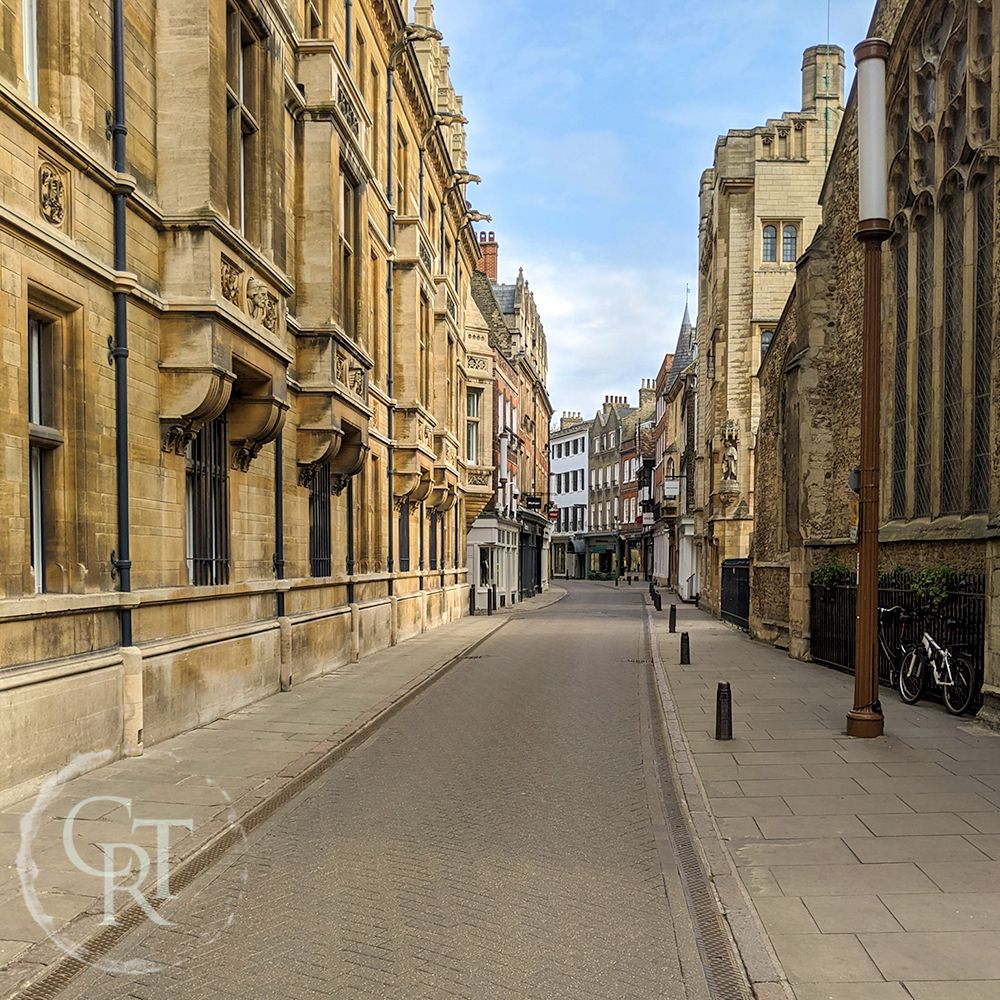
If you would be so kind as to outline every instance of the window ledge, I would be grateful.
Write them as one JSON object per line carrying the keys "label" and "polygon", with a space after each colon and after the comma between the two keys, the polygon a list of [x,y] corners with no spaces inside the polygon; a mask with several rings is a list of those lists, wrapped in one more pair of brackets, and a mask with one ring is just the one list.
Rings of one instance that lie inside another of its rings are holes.
{"label": "window ledge", "polygon": [[1000,537],[1000,528],[989,525],[987,515],[972,515],[967,517],[953,516],[944,516],[932,519],[923,518],[910,521],[895,521],[883,526],[879,533],[879,541],[883,543],[910,541],[950,541],[954,542],[983,540]]}
{"label": "window ledge", "polygon": [[134,605],[137,601],[125,599],[136,595],[127,595],[116,592],[86,594],[62,594],[50,593],[29,595],[0,602],[0,622],[44,617],[59,614],[81,614],[97,611],[112,610],[122,606]]}

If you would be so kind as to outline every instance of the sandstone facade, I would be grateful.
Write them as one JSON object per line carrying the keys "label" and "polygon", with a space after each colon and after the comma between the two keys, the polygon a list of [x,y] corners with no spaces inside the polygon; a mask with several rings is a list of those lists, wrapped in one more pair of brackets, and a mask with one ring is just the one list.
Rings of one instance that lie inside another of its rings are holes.
{"label": "sandstone facade", "polygon": [[[0,6],[5,27],[0,55],[0,432],[4,456],[0,543],[0,789],[27,786],[77,753],[101,748],[131,753],[278,689],[462,614],[468,606],[465,531],[492,494],[492,353],[470,288],[479,253],[467,206],[463,120],[428,0],[417,0],[410,28],[399,0],[232,0],[125,0],[125,170],[114,170],[112,1],[31,0]],[[131,591],[122,593],[117,480],[125,465],[130,487]],[[127,364],[127,429],[116,422],[115,367]],[[127,311],[128,358],[110,352],[122,307]],[[476,393],[483,419],[471,444],[467,417]],[[124,195],[124,244],[114,231],[115,195]],[[127,434],[127,463],[115,452],[119,433]]]}

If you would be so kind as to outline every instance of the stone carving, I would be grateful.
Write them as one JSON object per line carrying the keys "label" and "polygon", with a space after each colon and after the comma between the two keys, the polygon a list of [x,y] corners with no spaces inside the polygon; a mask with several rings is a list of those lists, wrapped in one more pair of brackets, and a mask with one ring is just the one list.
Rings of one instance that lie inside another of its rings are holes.
{"label": "stone carving", "polygon": [[421,239],[419,247],[419,251],[420,259],[428,271],[432,271],[432,257],[430,252],[425,243]]}
{"label": "stone carving", "polygon": [[235,305],[240,307],[241,283],[243,269],[233,261],[225,255],[221,255],[221,285],[224,298]]}
{"label": "stone carving", "polygon": [[307,488],[311,486],[315,478],[317,471],[317,464],[311,464],[300,467],[298,474],[298,484],[300,487]]}
{"label": "stone carving", "polygon": [[467,367],[471,370],[487,370],[488,366],[488,362],[487,359],[475,356],[469,356],[467,360]]}
{"label": "stone carving", "polygon": [[488,471],[474,471],[469,474],[468,479],[469,484],[473,486],[492,486],[492,473]]}
{"label": "stone carving", "polygon": [[740,502],[734,511],[733,516],[736,518],[748,518],[750,515],[748,501],[744,498]]}
{"label": "stone carving", "polygon": [[39,205],[42,216],[46,221],[55,226],[62,227],[66,217],[67,210],[65,172],[49,162],[42,162],[39,168],[38,178],[39,188]]}
{"label": "stone carving", "polygon": [[194,437],[195,433],[189,424],[172,424],[164,431],[161,449],[164,453],[172,453],[183,456]]}
{"label": "stone carving", "polygon": [[266,284],[251,277],[246,287],[248,310],[252,318],[263,325],[271,332],[277,332],[277,299],[268,292]]}
{"label": "stone carving", "polygon": [[343,86],[338,83],[337,100],[337,105],[347,124],[356,137],[360,135],[360,122],[349,96]]}
{"label": "stone carving", "polygon": [[457,319],[457,308],[456,304],[449,294],[446,299],[447,309],[449,314],[453,319]]}
{"label": "stone carving", "polygon": [[338,473],[331,476],[331,491],[333,495],[340,496],[347,487],[350,481],[351,477],[345,474]]}
{"label": "stone carving", "polygon": [[405,503],[407,498],[404,496],[396,496],[393,501],[393,505],[394,509],[397,513],[401,512]]}
{"label": "stone carving", "polygon": [[358,395],[363,397],[364,393],[365,379],[365,373],[363,368],[359,367],[351,367],[348,382],[349,388]]}
{"label": "stone carving", "polygon": [[266,303],[265,316],[263,322],[266,328],[273,333],[277,333],[278,327],[278,301],[275,296],[268,294]]}
{"label": "stone carving", "polygon": [[735,483],[738,478],[738,453],[737,448],[739,440],[738,428],[734,420],[729,419],[722,426],[722,437],[724,448],[722,471],[723,480],[729,483]]}
{"label": "stone carving", "polygon": [[248,472],[251,465],[259,454],[263,446],[263,442],[245,442],[233,449],[232,462],[232,468],[237,471]]}

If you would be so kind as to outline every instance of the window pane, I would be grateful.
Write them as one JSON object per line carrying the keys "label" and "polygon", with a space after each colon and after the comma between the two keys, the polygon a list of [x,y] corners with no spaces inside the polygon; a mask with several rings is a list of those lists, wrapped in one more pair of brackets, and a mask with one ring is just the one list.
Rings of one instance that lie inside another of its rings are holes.
{"label": "window pane", "polygon": [[798,255],[798,231],[796,226],[790,225],[784,227],[783,236],[783,262],[796,262]]}
{"label": "window pane", "polygon": [[763,235],[763,258],[764,262],[777,262],[777,231],[776,227],[772,225],[764,226]]}
{"label": "window pane", "polygon": [[44,360],[43,325],[41,321],[34,317],[29,316],[28,333],[29,337],[28,350],[28,376],[29,400],[28,417],[30,422],[39,425],[44,424],[43,389],[43,381],[42,376]]}
{"label": "window pane", "polygon": [[34,578],[34,589],[36,593],[41,593],[45,590],[44,565],[43,477],[43,457],[41,449],[32,447],[30,451],[30,529],[31,565]]}
{"label": "window pane", "polygon": [[37,24],[37,0],[23,0],[23,42],[24,74],[27,85],[29,101],[37,105],[39,101]]}

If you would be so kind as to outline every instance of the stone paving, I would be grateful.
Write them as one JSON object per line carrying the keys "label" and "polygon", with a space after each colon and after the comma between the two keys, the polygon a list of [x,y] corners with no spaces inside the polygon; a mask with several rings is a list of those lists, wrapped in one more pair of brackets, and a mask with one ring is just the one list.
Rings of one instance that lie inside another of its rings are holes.
{"label": "stone paving", "polygon": [[[254,704],[230,716],[147,749],[142,757],[113,762],[69,781],[45,815],[32,847],[32,857],[40,870],[38,886],[41,905],[53,921],[52,931],[72,928],[71,940],[80,941],[96,928],[101,882],[72,867],[62,845],[64,819],[73,804],[94,795],[114,795],[132,799],[132,816],[192,819],[193,832],[174,831],[172,856],[176,860],[190,855],[231,823],[242,818],[312,763],[412,694],[462,652],[521,614],[543,608],[559,600],[565,592],[557,588],[494,617],[466,617]],[[43,943],[47,936],[26,908],[15,865],[21,834],[21,817],[36,801],[32,797],[0,809],[0,996],[4,996],[59,954]],[[83,860],[99,866],[103,863],[96,843],[126,840],[152,849],[156,839],[154,829],[134,831],[125,807],[104,801],[82,811],[77,826]]]}
{"label": "stone paving", "polygon": [[[692,665],[679,666],[679,636],[668,634],[666,599],[662,615],[652,613],[656,638],[676,710],[697,775],[688,805],[696,813],[702,800],[761,919],[787,978],[784,990],[760,995],[793,995],[799,1000],[996,1000],[1000,995],[1000,736],[968,718],[955,719],[932,702],[909,708],[889,691],[883,693],[887,735],[871,742],[845,737],[845,715],[852,703],[853,679],[823,666],[796,662],[693,609],[679,606],[677,628],[690,634]],[[715,742],[715,689],[721,680],[731,683],[734,703],[734,740]]]}

